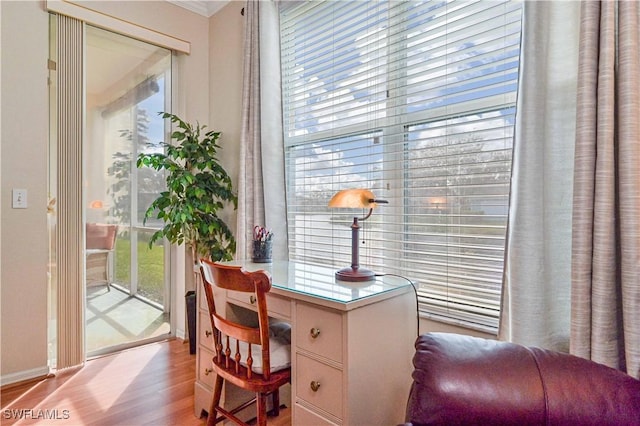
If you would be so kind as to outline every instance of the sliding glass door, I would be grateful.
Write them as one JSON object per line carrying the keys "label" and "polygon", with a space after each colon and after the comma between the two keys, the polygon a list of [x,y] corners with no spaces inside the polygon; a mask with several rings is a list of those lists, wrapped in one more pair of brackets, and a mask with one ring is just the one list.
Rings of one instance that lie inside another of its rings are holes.
{"label": "sliding glass door", "polygon": [[169,245],[161,243],[149,247],[149,239],[161,224],[152,220],[144,223],[144,214],[151,202],[164,188],[164,175],[148,168],[138,169],[135,161],[140,152],[161,151],[166,132],[165,123],[157,113],[170,110],[171,52],[167,49],[97,28],[86,25],[85,60],[85,134],[83,146],[84,176],[83,182],[86,225],[86,344],[88,356],[103,353],[169,334]]}

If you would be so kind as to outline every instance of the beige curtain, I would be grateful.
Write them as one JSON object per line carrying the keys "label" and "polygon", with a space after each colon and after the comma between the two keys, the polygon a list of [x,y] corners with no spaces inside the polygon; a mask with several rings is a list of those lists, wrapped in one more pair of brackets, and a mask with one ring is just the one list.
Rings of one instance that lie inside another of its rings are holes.
{"label": "beige curtain", "polygon": [[260,136],[260,63],[259,20],[259,3],[248,0],[245,9],[245,30],[244,51],[243,86],[240,158],[240,170],[238,184],[238,202],[237,239],[237,257],[241,259],[250,258],[251,238],[252,229],[256,225],[263,225],[264,219],[264,204]]}
{"label": "beige curtain", "polygon": [[571,352],[624,371],[640,379],[640,97],[640,44],[639,29],[640,3],[634,1],[600,2],[582,2],[575,170],[573,221],[571,346]]}
{"label": "beige curtain", "polygon": [[569,347],[570,298],[571,208],[575,123],[576,84],[580,6],[578,2],[524,2],[520,79],[518,93],[509,214],[499,336],[502,340],[568,351]]}
{"label": "beige curtain", "polygon": [[251,258],[252,228],[257,225],[271,229],[274,235],[273,258],[277,260],[288,260],[287,241],[287,231],[282,124],[278,6],[274,1],[257,1],[248,0],[245,7],[245,36],[243,82],[243,97],[240,160],[240,170],[238,186],[237,258],[242,259]]}
{"label": "beige curtain", "polygon": [[55,204],[56,212],[56,220],[55,249],[56,263],[53,279],[56,284],[56,339],[57,349],[55,365],[58,370],[81,365],[85,362],[85,282],[83,212],[82,198],[83,186],[82,182],[83,170],[82,166],[83,128],[82,122],[83,110],[83,61],[84,25],[82,21],[62,15],[56,15],[57,35],[56,108],[55,139],[56,173],[55,192],[58,198]]}

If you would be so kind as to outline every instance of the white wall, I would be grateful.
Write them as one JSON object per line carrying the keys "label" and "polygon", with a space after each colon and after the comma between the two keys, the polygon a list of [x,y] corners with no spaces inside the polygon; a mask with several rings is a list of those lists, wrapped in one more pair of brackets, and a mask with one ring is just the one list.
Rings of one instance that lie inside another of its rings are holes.
{"label": "white wall", "polygon": [[[244,24],[245,19],[240,12],[245,2],[235,1],[230,3],[211,17],[209,34],[210,48],[210,86],[209,97],[210,113],[209,128],[223,132],[220,141],[221,149],[219,157],[221,162],[231,177],[236,189],[239,175],[239,164],[241,121]],[[220,215],[235,232],[237,222],[235,212],[227,210]]]}
{"label": "white wall", "polygon": [[[38,375],[47,372],[47,221],[46,211],[47,199],[48,101],[47,71],[48,45],[48,17],[40,2],[1,1],[1,64],[2,70],[1,107],[1,211],[2,219],[0,235],[2,269],[0,278],[1,318],[1,374],[4,382],[5,377],[21,378],[21,375]],[[11,209],[11,188],[19,188],[28,190],[28,209]]]}
{"label": "white wall", "polygon": [[456,333],[463,334],[490,339],[495,339],[498,337],[494,334],[491,334],[454,325],[431,320],[422,318],[419,324],[420,333],[422,334],[430,332],[439,332]]}
{"label": "white wall", "polygon": [[[11,1],[1,0],[0,4],[1,58],[1,102],[0,215],[2,219],[0,231],[1,260],[0,283],[0,365],[0,375],[4,384],[36,376],[47,371],[47,223],[48,109],[47,66],[49,34],[48,15],[43,1]],[[180,95],[174,99],[175,111],[188,121],[199,120],[204,123],[209,119],[209,19],[164,1],[149,2],[115,1],[86,1],[78,3],[86,7],[191,42],[191,55],[179,55],[176,70],[178,83],[174,91]],[[184,282],[180,282],[182,288],[174,295],[177,309],[172,316],[179,320],[177,333],[182,335],[184,327]],[[29,205],[28,209],[11,209],[11,188],[27,189]],[[191,272],[186,271],[180,276],[192,277]]]}

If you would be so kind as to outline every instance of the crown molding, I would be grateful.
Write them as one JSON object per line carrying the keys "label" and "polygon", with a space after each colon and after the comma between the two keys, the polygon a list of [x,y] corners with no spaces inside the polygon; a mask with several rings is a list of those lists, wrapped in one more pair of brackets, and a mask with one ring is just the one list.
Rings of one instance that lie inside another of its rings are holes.
{"label": "crown molding", "polygon": [[227,4],[230,0],[166,0],[169,2],[176,5],[206,17],[210,17]]}

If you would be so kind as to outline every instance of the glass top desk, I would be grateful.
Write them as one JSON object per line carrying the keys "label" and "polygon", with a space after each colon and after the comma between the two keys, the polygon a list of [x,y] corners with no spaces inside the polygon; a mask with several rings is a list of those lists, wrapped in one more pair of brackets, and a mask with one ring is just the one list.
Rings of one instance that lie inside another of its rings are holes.
{"label": "glass top desk", "polygon": [[[272,288],[267,297],[269,316],[290,322],[291,327],[292,374],[291,402],[282,394],[282,401],[292,408],[292,424],[297,425],[386,425],[402,423],[411,382],[413,347],[417,331],[416,301],[411,283],[403,278],[392,276],[381,276],[372,281],[350,283],[335,280],[335,268],[295,262],[252,263],[248,260],[228,263],[242,266],[246,271],[265,270],[272,275]],[[195,409],[198,416],[209,408],[213,378],[209,368],[213,352],[205,301],[200,303],[198,355],[198,370],[195,389]],[[227,315],[237,315],[237,307],[254,310],[255,299],[245,293],[224,292]],[[235,399],[225,390],[227,400]]]}
{"label": "glass top desk", "polygon": [[297,262],[277,261],[270,263],[254,263],[250,261],[241,261],[237,262],[228,262],[228,264],[242,266],[246,271],[266,270],[272,277],[272,286],[271,293],[280,295],[340,310],[348,310],[393,296],[397,293],[412,291],[411,283],[406,279],[391,275],[376,277],[374,281],[358,282],[345,282],[335,280],[335,274],[336,268]]}

